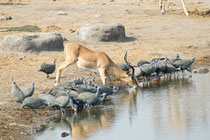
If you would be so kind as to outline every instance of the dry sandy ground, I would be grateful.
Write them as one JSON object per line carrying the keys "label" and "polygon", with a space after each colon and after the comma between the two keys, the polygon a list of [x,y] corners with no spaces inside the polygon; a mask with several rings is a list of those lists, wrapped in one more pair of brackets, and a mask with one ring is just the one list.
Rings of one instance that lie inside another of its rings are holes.
{"label": "dry sandy ground", "polygon": [[[115,21],[120,23],[126,27],[126,34],[130,39],[123,42],[95,43],[89,43],[81,42],[90,49],[103,51],[107,53],[116,63],[123,62],[124,51],[128,51],[128,58],[134,65],[140,60],[148,60],[153,57],[175,57],[178,52],[182,58],[189,59],[195,56],[196,60],[194,65],[204,65],[209,68],[210,60],[210,16],[201,16],[193,14],[190,18],[186,18],[184,14],[179,0],[172,2],[172,9],[175,10],[171,13],[167,12],[163,17],[160,13],[157,0],[115,0],[111,1],[105,0],[101,1],[97,0],[85,1],[79,0],[75,1],[69,0],[59,0],[55,1],[49,0],[22,0],[21,4],[5,4],[5,1],[1,0],[0,9],[0,14],[8,15],[14,18],[9,21],[0,21],[0,39],[9,34],[22,33],[26,34],[28,32],[20,32],[6,31],[3,27],[16,27],[26,25],[35,25],[41,28],[42,32],[48,32],[53,31],[60,32],[68,41],[64,43],[77,41],[76,37],[76,33],[70,33],[69,29],[76,30],[85,24],[90,23],[94,23],[102,21]],[[47,91],[54,86],[54,79],[47,80],[46,75],[37,71],[42,63],[53,63],[53,58],[56,58],[58,66],[64,59],[63,52],[46,52],[34,54],[10,53],[4,53],[2,52],[0,56],[0,139],[30,139],[31,134],[30,129],[33,124],[37,124],[42,119],[49,117],[53,113],[48,113],[43,109],[38,110],[39,115],[33,115],[31,110],[19,110],[20,104],[13,101],[10,95],[11,85],[11,76],[14,76],[15,81],[21,86],[30,86],[33,80],[35,83],[35,93],[36,95],[43,91]],[[62,82],[68,81],[74,78],[82,75],[86,78],[90,78],[89,73],[77,69],[74,65],[62,71],[64,78],[61,79]],[[206,10],[210,5],[208,0],[199,1],[193,0],[186,0],[187,10],[192,11],[196,8],[200,10]],[[56,15],[60,11],[67,12],[67,15]],[[51,24],[57,25],[53,28],[46,28]],[[52,76],[55,77],[55,72]]]}

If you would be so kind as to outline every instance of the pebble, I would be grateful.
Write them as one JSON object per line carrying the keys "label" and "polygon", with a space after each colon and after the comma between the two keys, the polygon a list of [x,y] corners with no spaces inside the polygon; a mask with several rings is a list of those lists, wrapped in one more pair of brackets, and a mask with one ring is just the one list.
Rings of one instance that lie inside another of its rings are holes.
{"label": "pebble", "polygon": [[51,24],[46,27],[49,28],[57,27],[53,24]]}
{"label": "pebble", "polygon": [[67,15],[67,13],[62,11],[60,11],[56,14],[61,15]]}
{"label": "pebble", "polygon": [[10,16],[0,16],[0,20],[12,20],[12,17]]}
{"label": "pebble", "polygon": [[101,18],[101,14],[96,14],[95,17],[97,18]]}
{"label": "pebble", "polygon": [[61,137],[66,137],[70,135],[70,133],[64,132],[61,134]]}

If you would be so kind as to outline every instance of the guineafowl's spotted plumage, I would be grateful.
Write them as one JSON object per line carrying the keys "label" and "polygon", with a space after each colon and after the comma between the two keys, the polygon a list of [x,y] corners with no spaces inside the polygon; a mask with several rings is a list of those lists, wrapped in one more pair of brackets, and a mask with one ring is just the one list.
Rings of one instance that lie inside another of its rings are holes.
{"label": "guineafowl's spotted plumage", "polygon": [[[73,102],[69,95],[66,96],[60,96],[55,99],[55,101],[52,106],[54,110],[57,106],[59,108],[62,114],[62,116],[65,116],[66,112],[65,109],[69,103],[71,99],[72,104]],[[67,94],[69,94],[70,90],[67,90]]]}
{"label": "guineafowl's spotted plumage", "polygon": [[97,92],[94,94],[90,92],[84,92],[79,94],[76,100],[79,101],[80,101],[89,106],[90,105],[94,104],[98,99],[98,97],[100,89],[98,88],[97,87]]}
{"label": "guineafowl's spotted plumage", "polygon": [[56,60],[54,57],[54,64],[42,64],[39,70],[39,71],[43,72],[47,74],[47,78],[51,78],[49,76],[49,74],[51,74],[55,71],[56,65]]}
{"label": "guineafowl's spotted plumage", "polygon": [[176,71],[178,71],[178,69],[174,67],[174,66],[170,64],[166,64],[166,69],[162,72],[165,74],[172,73]]}
{"label": "guineafowl's spotted plumage", "polygon": [[22,91],[24,95],[24,99],[25,98],[32,96],[34,92],[35,88],[34,87],[35,83],[33,81],[32,86],[33,87],[25,87],[21,88]]}
{"label": "guineafowl's spotted plumage", "polygon": [[21,109],[25,106],[26,106],[32,109],[34,113],[36,113],[34,109],[36,109],[40,107],[41,106],[46,105],[45,101],[39,98],[39,97],[34,96],[32,97],[25,98],[20,108]]}
{"label": "guineafowl's spotted plumage", "polygon": [[174,64],[176,62],[174,61],[181,60],[179,54],[178,55],[177,53],[176,58],[172,58],[167,60],[167,63],[170,64]]}
{"label": "guineafowl's spotted plumage", "polygon": [[138,62],[137,65],[139,67],[145,64],[150,64],[150,62],[148,61],[142,60]]}
{"label": "guineafowl's spotted plumage", "polygon": [[18,102],[22,103],[25,97],[24,98],[24,93],[22,91],[18,86],[14,80],[12,76],[11,78],[12,82],[11,94],[13,98],[16,102]]}
{"label": "guineafowl's spotted plumage", "polygon": [[47,105],[48,106],[52,106],[55,100],[55,97],[52,95],[46,93],[42,93],[38,95],[39,98],[43,100],[44,100],[44,101]]}
{"label": "guineafowl's spotted plumage", "polygon": [[173,65],[177,68],[180,68],[182,71],[187,70],[188,70],[188,69],[194,62],[195,58],[193,56],[192,60],[187,60],[183,59],[175,61]]}

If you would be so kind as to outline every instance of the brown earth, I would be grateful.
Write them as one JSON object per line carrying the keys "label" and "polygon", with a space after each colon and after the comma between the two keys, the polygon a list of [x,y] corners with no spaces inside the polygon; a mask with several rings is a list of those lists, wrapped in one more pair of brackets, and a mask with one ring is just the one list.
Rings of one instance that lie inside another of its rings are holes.
{"label": "brown earth", "polygon": [[[209,11],[210,3],[208,0],[201,2],[194,0],[190,0],[186,1],[186,6],[191,14],[190,18],[185,17],[179,0],[173,1],[172,6],[173,11],[171,13],[167,12],[161,17],[158,5],[158,0],[129,0],[104,0],[100,1],[94,0],[85,0],[87,1],[77,0],[72,1],[64,0],[59,0],[55,1],[51,0],[22,0],[20,4],[7,3],[1,0],[0,9],[0,15],[5,15],[12,16],[13,19],[9,21],[0,21],[0,40],[6,35],[11,34],[22,33],[27,34],[27,32],[8,31],[6,28],[11,27],[17,27],[27,25],[35,25],[41,28],[42,32],[48,32],[53,31],[60,32],[68,41],[64,43],[77,42],[76,33],[70,33],[69,29],[76,30],[85,24],[103,21],[115,21],[120,23],[126,27],[126,34],[129,39],[121,42],[97,43],[89,43],[81,42],[86,46],[91,49],[105,52],[117,63],[123,62],[124,51],[128,51],[128,58],[134,65],[140,60],[148,60],[154,57],[164,57],[166,56],[170,58],[175,57],[178,52],[182,58],[191,59],[194,55],[196,59],[194,66],[202,65],[209,68],[210,62],[210,17],[206,14],[199,14],[198,9],[202,11]],[[47,52],[30,54],[1,52],[0,59],[0,139],[30,139],[31,129],[34,125],[38,125],[40,121],[51,116],[53,112],[49,113],[43,108],[37,110],[39,115],[33,115],[31,110],[23,109],[19,111],[20,104],[13,101],[10,94],[11,86],[11,76],[14,76],[15,81],[21,86],[30,86],[33,80],[35,83],[35,96],[43,91],[47,91],[54,86],[55,79],[46,79],[46,74],[37,72],[42,63],[53,63],[53,58],[56,58],[58,66],[64,59],[63,52]],[[89,73],[78,69],[75,65],[63,70],[61,82],[72,80],[75,77],[80,77],[82,74],[86,79],[90,78]],[[56,15],[60,11],[67,12],[67,15]],[[46,28],[49,24],[54,24],[56,27]],[[96,79],[100,82],[98,75]],[[55,72],[52,76],[55,77]]]}

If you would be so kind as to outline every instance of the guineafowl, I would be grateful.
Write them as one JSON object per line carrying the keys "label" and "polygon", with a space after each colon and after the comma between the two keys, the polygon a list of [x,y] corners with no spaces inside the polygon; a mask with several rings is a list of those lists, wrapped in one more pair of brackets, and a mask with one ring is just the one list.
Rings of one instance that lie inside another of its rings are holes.
{"label": "guineafowl", "polygon": [[39,98],[43,100],[44,100],[45,104],[47,104],[47,106],[52,106],[55,101],[55,97],[52,95],[46,93],[42,93],[38,95]]}
{"label": "guineafowl", "polygon": [[[71,99],[69,95],[67,96],[61,96],[55,99],[55,101],[52,106],[54,110],[57,106],[59,108],[62,114],[62,116],[65,116],[66,112],[65,109],[69,103],[69,102]],[[70,91],[71,90],[67,90],[67,95]]]}
{"label": "guineafowl", "polygon": [[137,65],[139,67],[145,64],[150,64],[150,62],[148,61],[142,60],[138,62]]}
{"label": "guineafowl", "polygon": [[56,60],[54,57],[54,64],[42,64],[39,70],[37,70],[43,72],[47,74],[47,78],[51,78],[49,76],[49,74],[51,74],[55,71],[56,65]]}
{"label": "guineafowl", "polygon": [[180,68],[182,71],[183,74],[184,70],[186,70],[190,72],[192,71],[189,69],[188,68],[194,63],[195,57],[193,57],[192,60],[187,60],[183,59],[175,61],[173,65],[177,68]]}
{"label": "guineafowl", "polygon": [[167,58],[166,57],[164,61],[159,61],[158,64],[158,68],[156,70],[156,75],[159,80],[160,78],[159,73],[165,71],[167,62]]}
{"label": "guineafowl", "polygon": [[[164,71],[162,72],[165,74],[171,74],[174,73],[179,70],[179,68],[175,68],[174,66],[170,64],[166,64],[166,67]],[[165,77],[165,76],[164,74],[164,79]]]}
{"label": "guineafowl", "polygon": [[21,109],[25,106],[26,106],[32,109],[33,113],[35,113],[37,112],[33,109],[36,109],[40,107],[41,106],[46,105],[45,101],[39,98],[40,97],[32,96],[34,97],[29,97],[24,99],[22,104],[20,108]]}
{"label": "guineafowl", "polygon": [[181,60],[180,56],[179,55],[178,53],[176,56],[176,58],[172,58],[167,60],[167,63],[170,64],[174,64],[176,62],[174,61]]}
{"label": "guineafowl", "polygon": [[34,92],[35,88],[34,87],[35,83],[33,81],[32,83],[32,87],[22,87],[21,89],[24,95],[24,99],[25,98],[32,96]]}
{"label": "guineafowl", "polygon": [[154,64],[154,62],[151,64],[144,64],[144,65],[140,67],[142,72],[143,72],[142,75],[142,76],[146,76],[147,81],[148,79],[148,77],[155,72],[158,67],[158,62],[157,60]]}
{"label": "guineafowl", "polygon": [[96,102],[92,104],[93,106],[97,105],[101,105],[109,94],[108,93],[104,93],[103,92],[102,97],[98,97]]}
{"label": "guineafowl", "polygon": [[90,105],[94,104],[98,99],[98,97],[100,90],[101,89],[97,88],[97,92],[94,94],[90,92],[84,92],[79,94],[77,98],[77,99],[74,100],[81,102],[80,101],[84,103],[89,109],[90,107]]}
{"label": "guineafowl", "polygon": [[11,94],[13,98],[16,102],[18,102],[22,103],[25,97],[24,98],[24,93],[22,91],[18,86],[14,80],[12,76],[11,78],[12,82]]}

